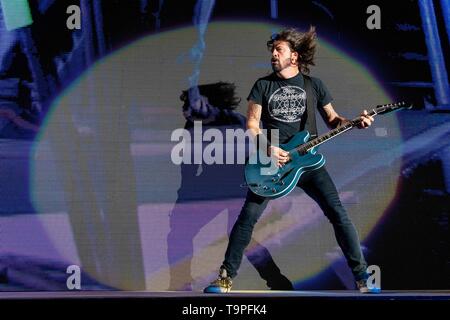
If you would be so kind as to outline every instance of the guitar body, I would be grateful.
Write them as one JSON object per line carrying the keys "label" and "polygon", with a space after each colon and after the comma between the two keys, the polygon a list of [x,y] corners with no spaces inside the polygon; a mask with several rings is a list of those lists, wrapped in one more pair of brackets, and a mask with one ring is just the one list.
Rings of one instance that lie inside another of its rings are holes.
{"label": "guitar body", "polygon": [[[360,116],[352,120],[348,121],[325,134],[308,141],[310,135],[306,130],[297,133],[285,144],[281,144],[280,148],[289,152],[290,160],[283,166],[279,168],[270,161],[266,164],[258,160],[259,152],[256,152],[250,156],[245,167],[245,177],[247,184],[251,191],[258,195],[269,198],[279,198],[287,195],[294,189],[302,175],[306,172],[318,169],[325,164],[325,160],[322,155],[316,153],[317,146],[345,132],[350,130],[362,122],[362,118]],[[380,105],[368,112],[367,116],[374,116],[378,114],[384,114],[405,108],[409,109],[413,106],[404,102],[390,104]],[[267,156],[264,160],[269,160]],[[307,146],[301,146],[307,143]]]}
{"label": "guitar body", "polygon": [[[290,154],[291,160],[282,167],[278,168],[271,162],[264,164],[258,161],[258,151],[250,156],[245,167],[245,177],[247,184],[251,191],[258,195],[273,199],[285,196],[291,192],[297,184],[303,173],[318,169],[326,163],[323,155],[315,153],[317,148],[313,148],[303,155],[295,151]],[[309,135],[309,131],[301,131],[296,134],[285,144],[280,144],[280,148],[286,151],[294,150],[301,145],[308,141]]]}

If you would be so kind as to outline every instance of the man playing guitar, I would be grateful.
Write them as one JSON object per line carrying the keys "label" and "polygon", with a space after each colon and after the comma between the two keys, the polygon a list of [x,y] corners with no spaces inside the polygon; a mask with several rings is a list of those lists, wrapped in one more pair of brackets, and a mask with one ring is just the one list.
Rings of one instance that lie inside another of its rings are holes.
{"label": "man playing guitar", "polygon": [[[271,53],[271,62],[273,73],[256,81],[248,97],[248,109],[247,126],[256,140],[258,146],[264,148],[264,152],[273,158],[279,168],[283,166],[289,161],[289,153],[276,145],[271,145],[269,141],[279,141],[282,145],[300,130],[304,129],[307,103],[306,98],[313,100],[323,119],[330,128],[335,128],[349,122],[346,118],[339,116],[331,104],[332,97],[320,79],[304,75],[310,72],[308,66],[314,65],[315,45],[316,34],[313,26],[307,33],[301,33],[294,28],[286,29],[275,35],[266,43]],[[316,201],[333,226],[336,238],[355,279],[357,287],[363,293],[373,291],[367,287],[367,265],[361,249],[357,232],[341,202],[335,186],[326,169],[322,166],[316,170],[305,172],[297,185]],[[217,293],[230,292],[233,280],[242,261],[243,254],[250,241],[254,226],[266,207],[270,199],[256,194],[249,190],[239,216],[233,227],[218,279],[205,288],[204,293]],[[373,118],[364,110],[357,128],[366,128],[371,125]],[[307,96],[306,84],[309,81],[314,97]],[[260,120],[269,133],[267,137],[261,131]]]}

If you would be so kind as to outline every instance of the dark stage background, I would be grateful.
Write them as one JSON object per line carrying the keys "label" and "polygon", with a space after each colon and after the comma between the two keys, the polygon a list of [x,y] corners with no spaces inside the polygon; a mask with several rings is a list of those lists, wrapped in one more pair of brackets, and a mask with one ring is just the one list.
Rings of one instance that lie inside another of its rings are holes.
{"label": "dark stage background", "polygon": [[[340,114],[352,119],[367,107],[404,100],[414,103],[413,109],[379,116],[368,130],[354,130],[320,147],[343,202],[357,228],[369,264],[380,266],[382,289],[450,289],[450,244],[449,240],[450,186],[450,98],[448,75],[450,68],[450,1],[381,1],[195,0],[81,0],[1,1],[0,19],[0,291],[68,290],[67,280],[74,272],[68,266],[80,266],[82,290],[200,290],[216,276],[226,248],[228,233],[239,212],[245,196],[242,165],[173,164],[170,153],[177,142],[170,139],[174,130],[187,126],[179,95],[190,87],[222,81],[234,83],[241,102],[235,111],[246,117],[246,98],[255,80],[271,72],[266,44],[271,34],[288,25],[304,30],[313,24],[317,29],[319,42],[316,63],[310,74],[322,79],[334,97],[333,105]],[[239,290],[280,288],[290,280],[296,289],[354,289],[354,282],[336,243],[331,226],[315,203],[298,189],[287,197],[272,201],[261,218],[233,288]],[[81,8],[81,30],[66,27],[72,13],[65,12],[71,4]],[[380,29],[367,28],[370,4],[380,8]],[[243,127],[237,124],[205,124],[205,128],[227,129]],[[326,132],[325,124],[319,120],[319,132]]]}

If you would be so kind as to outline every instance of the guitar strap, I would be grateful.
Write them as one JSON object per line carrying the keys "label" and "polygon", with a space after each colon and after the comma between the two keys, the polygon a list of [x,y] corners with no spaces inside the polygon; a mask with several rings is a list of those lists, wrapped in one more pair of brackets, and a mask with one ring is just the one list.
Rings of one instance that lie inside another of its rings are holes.
{"label": "guitar strap", "polygon": [[312,82],[310,77],[306,75],[303,75],[307,100],[307,108],[306,119],[301,121],[301,128],[304,123],[304,130],[308,130],[310,134],[310,140],[318,136],[317,132],[316,117],[315,113],[316,98],[313,92],[312,86]]}

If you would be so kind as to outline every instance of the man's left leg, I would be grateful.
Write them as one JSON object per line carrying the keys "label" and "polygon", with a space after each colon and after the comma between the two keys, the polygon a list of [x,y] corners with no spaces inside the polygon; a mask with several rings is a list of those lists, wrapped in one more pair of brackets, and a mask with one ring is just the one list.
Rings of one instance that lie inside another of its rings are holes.
{"label": "man's left leg", "polygon": [[362,281],[367,279],[367,264],[364,258],[356,229],[349,217],[339,198],[339,196],[335,186],[325,167],[320,168],[320,169],[305,173],[298,185],[312,198],[316,201],[328,219],[332,223],[337,241],[344,255],[356,281]]}

